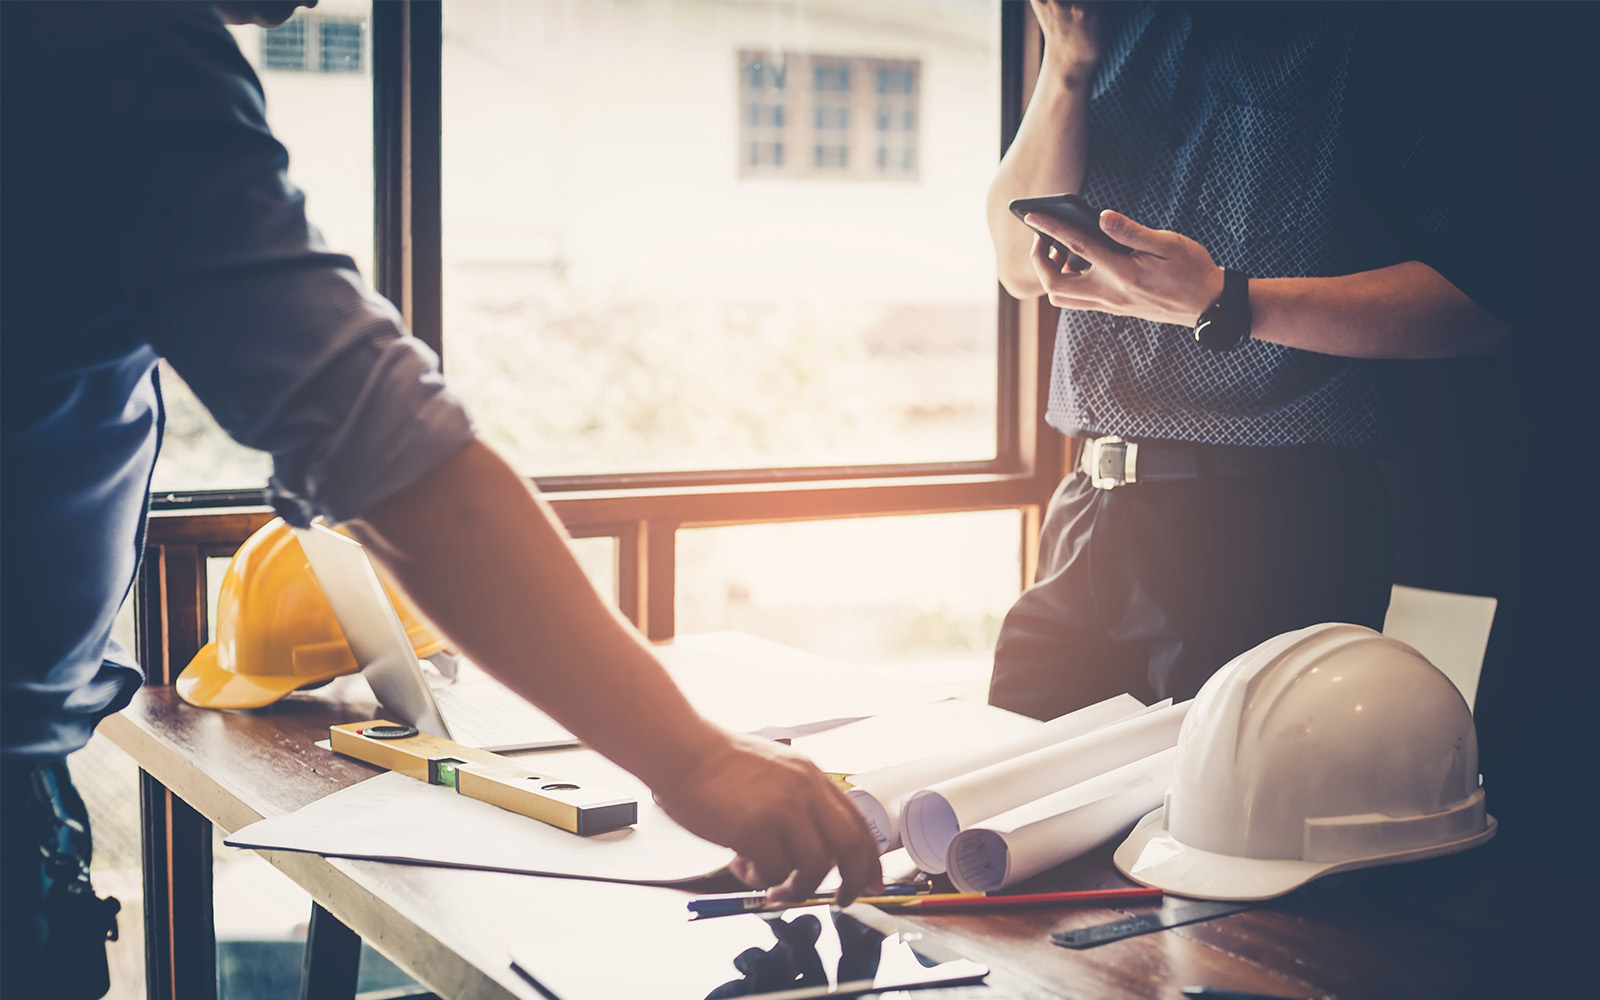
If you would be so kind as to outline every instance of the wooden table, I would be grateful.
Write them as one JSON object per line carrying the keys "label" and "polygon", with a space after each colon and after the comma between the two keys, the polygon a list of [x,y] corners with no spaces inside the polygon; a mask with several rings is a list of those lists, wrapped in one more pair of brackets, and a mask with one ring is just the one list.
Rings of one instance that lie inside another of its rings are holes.
{"label": "wooden table", "polygon": [[[1470,997],[1511,968],[1550,969],[1549,957],[1532,954],[1550,934],[1507,935],[1504,906],[1533,917],[1545,898],[1523,898],[1542,884],[1490,847],[1466,855],[1335,877],[1267,907],[1076,952],[1050,944],[1048,934],[1150,910],[1148,906],[917,917],[884,916],[897,927],[917,931],[992,969],[988,991],[996,998],[1070,998],[1178,997],[1182,985],[1198,984],[1293,997]],[[502,940],[526,941],[537,965],[538,942],[592,942],[597,960],[596,996],[607,996],[603,971],[619,920],[681,920],[681,905],[662,906],[661,895],[682,896],[677,890],[340,859],[284,852],[261,854],[310,893],[318,907],[314,920],[332,916],[442,997],[534,1000],[544,994],[510,967]],[[198,710],[181,702],[169,687],[142,690],[128,710],[103,722],[101,730],[155,780],[225,831],[299,807],[375,773],[375,769],[314,747],[330,724],[373,716],[373,703],[301,694],[255,713]],[[1018,890],[1094,888],[1128,884],[1109,865],[1109,848],[1038,877]],[[168,857],[173,879],[182,881],[184,867]],[[190,913],[174,926],[198,926]]]}

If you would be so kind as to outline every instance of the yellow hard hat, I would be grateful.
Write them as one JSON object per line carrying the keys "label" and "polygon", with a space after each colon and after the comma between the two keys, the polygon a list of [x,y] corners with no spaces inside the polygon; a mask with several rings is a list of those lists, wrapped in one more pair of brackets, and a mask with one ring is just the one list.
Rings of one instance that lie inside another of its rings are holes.
{"label": "yellow hard hat", "polygon": [[[280,518],[275,518],[248,538],[233,556],[222,582],[216,610],[215,640],[202,648],[174,682],[178,695],[195,706],[223,709],[255,708],[267,705],[293,691],[360,670],[292,528]],[[419,659],[435,654],[446,647],[399,593],[385,585]]]}

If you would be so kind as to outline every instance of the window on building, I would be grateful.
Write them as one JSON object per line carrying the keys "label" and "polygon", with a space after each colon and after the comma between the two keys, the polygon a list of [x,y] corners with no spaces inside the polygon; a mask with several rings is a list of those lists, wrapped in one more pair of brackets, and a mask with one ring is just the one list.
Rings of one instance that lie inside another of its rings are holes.
{"label": "window on building", "polygon": [[744,157],[743,170],[752,173],[781,171],[785,165],[786,154],[787,106],[787,68],[783,62],[773,59],[752,58],[745,61],[741,68],[741,104],[745,115],[740,146]]}
{"label": "window on building", "polygon": [[261,32],[260,67],[265,70],[280,71],[360,74],[365,72],[365,18],[307,14],[302,12],[282,25]]}
{"label": "window on building", "polygon": [[[751,178],[882,180],[913,181],[920,179],[920,90],[921,61],[743,50],[738,54],[741,85],[740,176]],[[775,69],[780,82],[790,75],[802,83],[796,88],[773,82]],[[797,150],[803,155],[783,157],[784,150]]]}
{"label": "window on building", "polygon": [[303,71],[307,69],[307,21],[303,18],[295,18],[279,26],[263,31],[261,39],[261,65],[263,69],[272,70]]}
{"label": "window on building", "polygon": [[364,71],[363,54],[363,41],[364,21],[324,18],[319,20],[319,28],[321,59],[320,64],[322,72],[333,73],[360,73]]}

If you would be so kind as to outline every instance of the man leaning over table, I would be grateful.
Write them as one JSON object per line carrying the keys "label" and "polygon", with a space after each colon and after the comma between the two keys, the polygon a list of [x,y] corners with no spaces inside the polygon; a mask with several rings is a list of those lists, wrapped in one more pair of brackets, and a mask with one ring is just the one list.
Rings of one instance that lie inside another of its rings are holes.
{"label": "man leaning over table", "polygon": [[[1511,317],[1526,309],[1529,283],[1519,199],[1505,164],[1516,133],[1509,118],[1517,47],[1495,44],[1510,9],[1478,5],[1071,3],[1031,0],[1045,39],[1038,84],[990,189],[987,211],[1002,283],[1017,298],[1044,296],[1061,308],[1048,417],[1096,466],[1098,485],[1080,467],[1058,487],[1042,527],[1037,581],[1012,607],[999,634],[990,701],[1044,719],[1124,691],[1147,699],[1192,697],[1213,670],[1270,636],[1327,620],[1382,627],[1392,580],[1388,502],[1378,456],[1394,452],[1402,433],[1393,362],[1492,353],[1509,343]],[[1064,225],[1037,220],[1093,266],[1068,267],[1007,210],[1012,198],[1081,192],[1107,234],[1135,252],[1107,254]],[[1121,440],[1137,442],[1137,456],[1123,468]]]}
{"label": "man leaning over table", "polygon": [[[738,877],[787,898],[804,897],[837,864],[844,898],[875,887],[881,877],[874,843],[859,815],[816,768],[779,745],[724,732],[697,714],[666,675],[644,640],[586,581],[551,510],[474,432],[469,416],[438,375],[436,359],[305,219],[302,194],[286,179],[287,153],[266,126],[262,88],[224,23],[281,24],[301,3],[151,4],[4,3],[3,10],[3,304],[3,592],[4,996],[92,997],[104,989],[104,914],[87,889],[87,819],[63,763],[105,716],[125,706],[142,680],[141,670],[108,634],[136,571],[162,420],[156,359],[166,357],[234,439],[274,454],[273,505],[299,526],[319,515],[349,525],[424,612],[466,655],[649,786],[666,812],[693,832],[735,850]],[[534,638],[561,670],[531,669],[523,652]]]}

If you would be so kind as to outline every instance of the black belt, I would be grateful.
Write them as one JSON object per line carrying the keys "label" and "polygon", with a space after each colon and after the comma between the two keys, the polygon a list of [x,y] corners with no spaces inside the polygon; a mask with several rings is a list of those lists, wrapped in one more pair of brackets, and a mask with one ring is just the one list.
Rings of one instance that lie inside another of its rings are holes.
{"label": "black belt", "polygon": [[1287,462],[1306,458],[1309,452],[1330,450],[1316,446],[1264,447],[1201,444],[1150,439],[1137,441],[1109,435],[1081,438],[1077,468],[1088,476],[1094,488],[1105,489],[1140,483],[1199,479],[1208,476],[1254,475],[1285,468]]}

